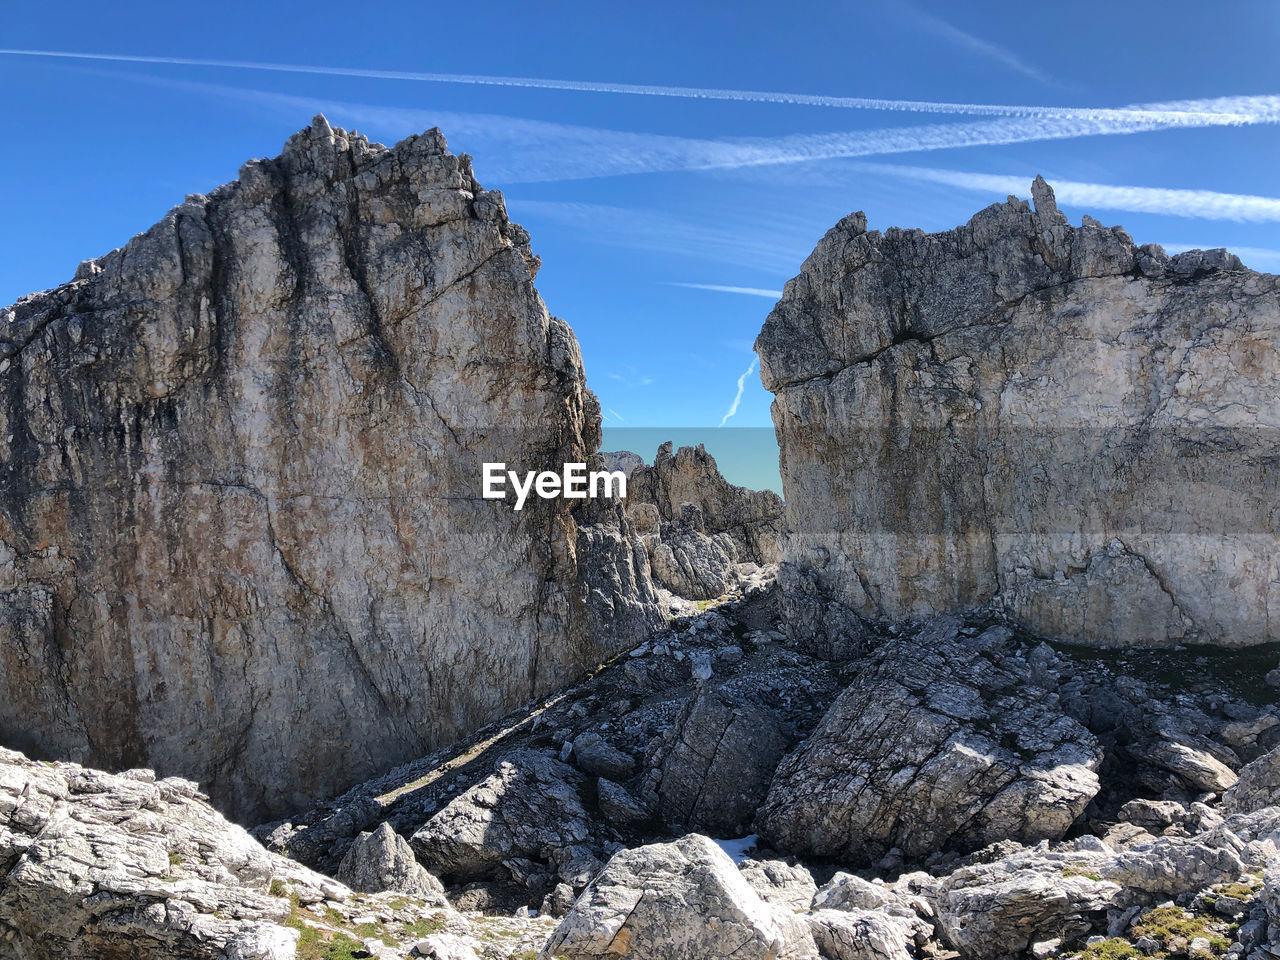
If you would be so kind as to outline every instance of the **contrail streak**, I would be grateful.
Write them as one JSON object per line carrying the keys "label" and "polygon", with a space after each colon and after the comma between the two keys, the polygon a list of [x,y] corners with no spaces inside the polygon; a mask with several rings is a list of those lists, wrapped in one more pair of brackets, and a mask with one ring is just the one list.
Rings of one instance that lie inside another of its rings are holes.
{"label": "contrail streak", "polygon": [[775,300],[781,298],[783,291],[771,289],[685,282],[670,282],[665,285],[691,289],[764,297]]}
{"label": "contrail streak", "polygon": [[[1078,206],[1194,218],[1257,222],[1280,222],[1280,198],[1205,190],[1104,184],[1054,179],[1052,185],[1059,202]],[[1030,177],[1024,176],[990,174],[915,166],[854,161],[848,165],[857,172],[875,173],[980,191],[1028,197]]]}
{"label": "contrail streak", "polygon": [[1199,101],[1114,108],[1087,108],[942,102],[645,84],[388,70],[230,60],[6,48],[0,50],[0,55],[126,63],[168,65],[421,82],[506,87],[690,99],[768,103],[835,108],[945,114],[1092,119],[1141,116],[1169,118],[1181,115],[1195,126],[1195,118],[1218,117],[1220,122],[1253,123],[1250,97],[1220,98],[1223,109],[1204,110],[1196,105]]}
{"label": "contrail streak", "polygon": [[740,375],[737,381],[737,391],[729,409],[724,416],[719,426],[723,427],[737,412],[744,393],[746,380],[756,369],[757,360],[753,358],[748,368],[744,373]]}

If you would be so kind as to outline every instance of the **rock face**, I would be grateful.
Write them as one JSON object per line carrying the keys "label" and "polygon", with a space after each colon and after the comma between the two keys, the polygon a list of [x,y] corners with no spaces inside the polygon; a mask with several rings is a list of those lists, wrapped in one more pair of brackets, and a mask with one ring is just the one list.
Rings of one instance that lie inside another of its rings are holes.
{"label": "rock face", "polygon": [[654,579],[679,596],[695,600],[713,599],[727,592],[737,578],[738,564],[775,565],[781,557],[782,500],[771,491],[754,491],[731,484],[719,472],[715,461],[702,445],[673,450],[669,441],[658,449],[652,466],[632,464],[627,453],[611,455],[629,474],[626,510],[645,542]]}
{"label": "rock face", "polygon": [[995,959],[1019,955],[1033,943],[1054,938],[1071,938],[1089,930],[1121,896],[1120,885],[1100,878],[1094,858],[1067,853],[1036,852],[962,869],[946,878],[935,894],[941,935],[964,956]]}
{"label": "rock face", "polygon": [[1040,634],[1106,645],[1200,643],[1236,646],[1280,640],[1277,437],[1280,424],[1280,280],[1248,271],[1224,251],[1192,251],[1169,259],[1158,246],[1135,247],[1127,233],[1086,218],[1083,227],[1069,226],[1043,181],[1036,182],[1037,209],[1014,198],[978,213],[967,225],[934,235],[912,230],[867,231],[863,214],[847,216],[823,238],[768,318],[756,344],[779,438],[788,528],[785,556],[828,602],[865,616],[891,618],[959,609],[999,597],[1009,615]]}
{"label": "rock face", "polygon": [[349,848],[337,872],[337,878],[353,890],[367,892],[397,891],[423,898],[443,898],[443,885],[417,862],[408,843],[385,822],[373,831],[360,834]]}
{"label": "rock face", "polygon": [[553,934],[540,957],[579,960],[624,956],[638,960],[706,960],[731,956],[745,960],[816,960],[818,955],[809,931],[786,909],[775,908],[760,899],[729,858],[716,844],[701,835],[691,834],[674,843],[650,845],[616,853]]}
{"label": "rock face", "polygon": [[660,779],[656,787],[660,813],[667,822],[713,832],[716,836],[743,834],[749,829],[756,809],[764,798],[775,769],[788,744],[776,717],[756,705],[733,697],[722,689],[710,688],[694,699],[673,726],[675,737],[660,763]]}
{"label": "rock face", "polygon": [[467,158],[450,155],[438,130],[384,148],[317,120],[274,159],[248,162],[237,181],[186,202],[125,247],[81,266],[74,281],[0,311],[0,458],[7,470],[0,496],[0,739],[29,752],[117,768],[146,765],[198,780],[227,812],[252,820],[285,813],[452,740],[600,662],[647,631],[657,617],[644,556],[618,506],[594,508],[601,525],[579,524],[582,501],[531,499],[524,509],[481,497],[481,462],[505,460],[512,469],[551,469],[588,458],[599,444],[599,406],[586,388],[577,340],[564,322],[550,316],[532,284],[538,264],[523,229],[507,220],[502,196],[478,186]]}
{"label": "rock face", "polygon": [[922,858],[946,848],[975,849],[999,840],[1032,841],[1061,838],[1100,788],[1096,772],[1103,755],[1090,731],[1060,711],[1055,695],[1032,686],[1030,671],[999,655],[1009,631],[998,626],[964,644],[955,637],[960,621],[943,617],[917,637],[886,643],[833,705],[809,739],[779,765],[757,820],[759,832],[780,850],[867,864],[896,848],[909,858]]}
{"label": "rock face", "polygon": [[512,858],[547,861],[569,859],[573,846],[585,843],[590,837],[589,823],[577,790],[582,778],[573,769],[538,751],[520,750],[499,762],[494,773],[450,802],[422,826],[410,839],[419,857],[445,878],[464,880],[487,876],[495,867]]}
{"label": "rock face", "polygon": [[347,896],[344,887],[261,848],[244,830],[222,819],[190,782],[174,778],[158,780],[146,769],[115,776],[69,764],[43,764],[0,748],[0,921],[7,932],[3,955],[45,960],[115,957],[168,957],[252,960],[291,960],[299,933],[282,925],[290,914],[290,901],[272,887],[295,891],[303,904]]}
{"label": "rock face", "polygon": [[1245,765],[1240,771],[1238,779],[1226,792],[1223,798],[1223,809],[1231,813],[1248,813],[1270,806],[1280,806],[1280,746]]}

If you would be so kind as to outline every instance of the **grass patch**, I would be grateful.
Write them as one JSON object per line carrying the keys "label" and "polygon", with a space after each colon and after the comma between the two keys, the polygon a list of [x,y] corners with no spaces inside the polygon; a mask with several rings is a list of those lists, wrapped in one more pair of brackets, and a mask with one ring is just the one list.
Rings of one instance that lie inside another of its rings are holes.
{"label": "grass patch", "polygon": [[[308,923],[303,917],[298,894],[294,892],[289,895],[290,903],[289,915],[284,922],[285,926],[298,930],[300,934],[297,946],[296,960],[352,960],[365,953],[362,943],[343,932],[322,930]],[[330,908],[325,913],[338,913]]]}
{"label": "grass patch", "polygon": [[1205,918],[1187,914],[1179,907],[1162,907],[1151,910],[1141,918],[1132,931],[1135,938],[1150,937],[1158,941],[1166,950],[1172,942],[1180,939],[1187,941],[1202,937],[1208,940],[1214,955],[1224,953],[1231,942],[1212,928]]}
{"label": "grass patch", "polygon": [[441,932],[447,926],[445,921],[441,916],[422,917],[422,918],[403,925],[403,931],[413,936],[422,937]]}
{"label": "grass patch", "polygon": [[1083,877],[1096,882],[1102,880],[1101,876],[1095,872],[1084,869],[1081,865],[1069,864],[1061,868],[1061,874],[1065,877]]}
{"label": "grass patch", "polygon": [[1262,881],[1252,883],[1240,882],[1219,885],[1211,888],[1211,896],[1204,899],[1214,901],[1221,897],[1233,897],[1243,901],[1249,901],[1255,896],[1262,886]]}
{"label": "grass patch", "polygon": [[170,866],[177,866],[182,864],[185,862],[185,858],[180,853],[174,852],[170,852],[168,855],[168,862]]}
{"label": "grass patch", "polygon": [[272,878],[269,885],[268,892],[270,896],[283,898],[289,896],[289,893],[284,882],[278,878]]}
{"label": "grass patch", "polygon": [[1145,955],[1130,942],[1121,938],[1112,938],[1085,948],[1078,956],[1083,960],[1136,960],[1140,958],[1145,959]]}
{"label": "grass patch", "polygon": [[296,956],[297,960],[356,960],[357,955],[366,955],[362,943],[340,932],[334,932],[330,939],[326,939],[322,931],[314,927],[304,926],[298,942]]}

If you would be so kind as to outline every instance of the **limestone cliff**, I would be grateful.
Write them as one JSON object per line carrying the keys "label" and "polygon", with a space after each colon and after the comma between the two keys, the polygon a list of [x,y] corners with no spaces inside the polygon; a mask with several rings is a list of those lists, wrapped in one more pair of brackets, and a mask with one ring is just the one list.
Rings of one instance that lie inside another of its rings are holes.
{"label": "limestone cliff", "polygon": [[1156,245],[1136,247],[1125,231],[1088,219],[1074,228],[1057,209],[1049,186],[1037,180],[1035,209],[1015,198],[982,211],[965,226],[933,235],[914,230],[868,231],[863,214],[847,216],[822,239],[769,317],[756,344],[779,438],[788,526],[782,582],[806,604],[816,596],[862,615],[888,618],[956,609],[996,599],[1016,621],[1042,634],[1103,644],[1208,643],[1239,646],[1280,639],[1280,519],[1275,510],[1280,484],[1280,280],[1252,272],[1225,251],[1194,251],[1170,258]]}
{"label": "limestone cliff", "polygon": [[72,282],[0,310],[0,741],[30,753],[115,768],[145,765],[196,780],[233,816],[260,819],[295,809],[458,737],[601,661],[649,628],[657,616],[643,556],[618,508],[598,507],[603,528],[583,526],[564,500],[530,500],[523,511],[481,496],[481,462],[499,460],[528,471],[587,459],[599,445],[599,416],[570,327],[549,315],[532,282],[538,265],[524,230],[508,220],[501,194],[478,186],[468,157],[451,155],[435,130],[387,149],[319,119],[289,140],[279,158],[249,162],[234,182],[187,201],[121,249],[82,265]]}

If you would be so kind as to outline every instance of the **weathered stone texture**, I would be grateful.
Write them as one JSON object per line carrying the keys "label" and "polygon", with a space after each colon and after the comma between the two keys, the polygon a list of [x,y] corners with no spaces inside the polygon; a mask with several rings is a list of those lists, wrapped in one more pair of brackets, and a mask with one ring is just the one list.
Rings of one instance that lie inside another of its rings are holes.
{"label": "weathered stone texture", "polygon": [[981,211],[965,226],[932,235],[916,230],[867,231],[863,214],[847,216],[822,239],[767,320],[757,344],[765,387],[773,391],[789,531],[784,556],[835,605],[867,616],[891,618],[954,610],[1000,597],[1009,615],[1041,634],[1107,645],[1200,642],[1233,646],[1280,640],[1280,529],[1274,507],[1280,488],[1280,289],[1277,277],[1250,272],[1224,251],[1193,251],[1170,258],[1157,246],[1135,247],[1128,234],[1090,219],[1074,228],[1055,207],[1049,187],[1037,182],[1038,210],[1015,198]]}
{"label": "weathered stone texture", "polygon": [[468,157],[451,155],[437,130],[386,148],[317,120],[273,159],[246,163],[237,181],[186,202],[121,249],[82,265],[75,280],[0,312],[0,701],[0,740],[30,752],[114,768],[147,765],[199,781],[223,809],[245,819],[284,814],[448,742],[596,664],[647,630],[655,616],[644,553],[615,518],[607,531],[581,528],[568,501],[531,499],[523,511],[480,497],[481,461],[503,461],[523,471],[586,460],[599,443],[599,406],[586,388],[579,348],[567,324],[549,315],[532,282],[538,264],[523,229],[507,220],[502,196],[478,186]]}
{"label": "weathered stone texture", "polygon": [[860,865],[872,864],[895,848],[907,857],[921,859],[943,849],[976,849],[1004,839],[1032,842],[1063,837],[1098,791],[1102,751],[1088,729],[1062,713],[1057,696],[1035,686],[1024,662],[1001,656],[1000,645],[1010,632],[998,626],[966,643],[956,638],[958,621],[942,617],[920,636],[885,643],[827,713],[812,735],[779,765],[757,818],[758,831],[777,849],[802,856],[835,857]]}
{"label": "weathered stone texture", "polygon": [[174,778],[157,780],[149,769],[112,775],[70,764],[41,764],[13,751],[0,749],[0,926],[6,931],[0,955],[45,960],[115,957],[286,960],[293,957],[298,931],[284,927],[291,905],[284,891],[296,894],[302,904],[347,897],[346,887],[261,848],[246,832],[214,811],[192,783]]}

